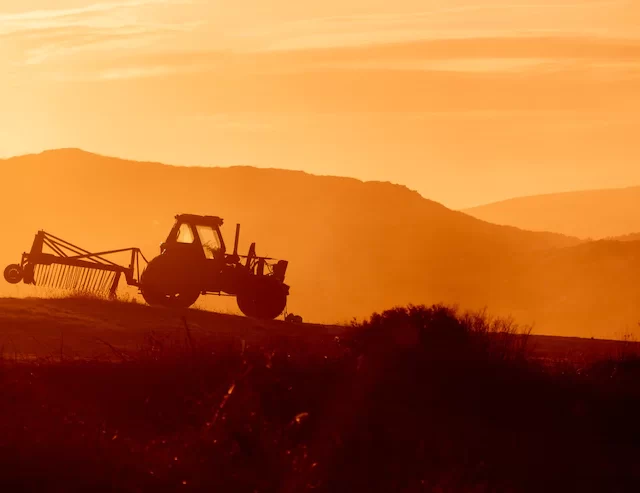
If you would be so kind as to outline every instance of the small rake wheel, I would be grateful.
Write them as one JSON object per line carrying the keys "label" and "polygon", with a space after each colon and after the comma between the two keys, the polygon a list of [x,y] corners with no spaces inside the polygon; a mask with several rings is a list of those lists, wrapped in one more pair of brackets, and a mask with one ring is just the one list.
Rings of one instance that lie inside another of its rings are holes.
{"label": "small rake wheel", "polygon": [[24,272],[21,266],[17,264],[11,264],[5,268],[4,273],[4,277],[6,281],[12,284],[17,284],[22,281],[24,276]]}

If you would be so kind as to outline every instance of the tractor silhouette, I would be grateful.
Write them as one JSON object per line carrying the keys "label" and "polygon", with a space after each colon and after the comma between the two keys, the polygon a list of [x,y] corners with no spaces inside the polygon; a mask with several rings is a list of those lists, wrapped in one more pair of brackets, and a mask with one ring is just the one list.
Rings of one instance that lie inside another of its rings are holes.
{"label": "tractor silhouette", "polygon": [[[220,217],[189,214],[179,214],[165,242],[161,244],[160,254],[149,262],[137,247],[93,253],[41,230],[36,234],[30,253],[23,253],[21,263],[9,265],[4,272],[5,279],[12,284],[23,283],[115,297],[119,282],[123,275],[129,285],[137,286],[148,304],[179,308],[187,308],[193,305],[201,295],[235,296],[239,308],[246,316],[268,320],[278,317],[286,308],[289,286],[284,282],[288,261],[257,256],[255,243],[251,244],[247,255],[238,255],[240,224],[236,228],[233,253],[228,253],[220,229],[224,221]],[[109,259],[109,255],[131,253],[130,266],[123,266]]]}

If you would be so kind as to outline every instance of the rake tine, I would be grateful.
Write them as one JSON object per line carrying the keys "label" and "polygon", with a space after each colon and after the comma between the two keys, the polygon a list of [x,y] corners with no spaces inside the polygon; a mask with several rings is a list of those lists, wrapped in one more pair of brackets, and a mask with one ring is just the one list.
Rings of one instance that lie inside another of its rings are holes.
{"label": "rake tine", "polygon": [[70,285],[73,273],[73,268],[69,266],[67,266],[66,271],[64,285],[63,284],[63,289],[68,290]]}
{"label": "rake tine", "polygon": [[100,272],[101,271],[98,270],[94,271],[92,278],[91,289],[92,293],[96,293],[99,279]]}
{"label": "rake tine", "polygon": [[111,274],[106,272],[103,272],[100,282],[100,290],[103,295],[104,295],[108,281],[110,278]]}
{"label": "rake tine", "polygon": [[77,283],[75,287],[76,290],[81,291],[82,289],[82,285],[86,276],[86,269],[81,267]]}
{"label": "rake tine", "polygon": [[98,289],[100,290],[101,295],[103,294],[103,290],[104,282],[105,278],[108,277],[108,273],[104,271],[100,274]]}
{"label": "rake tine", "polygon": [[75,273],[76,269],[75,267],[70,267],[69,270],[67,281],[65,287],[65,289],[70,290],[72,289],[73,284],[76,272]]}
{"label": "rake tine", "polygon": [[73,271],[70,279],[69,288],[70,290],[74,290],[76,285],[79,272],[80,269],[74,266]]}
{"label": "rake tine", "polygon": [[74,291],[78,289],[81,281],[82,275],[82,268],[78,268],[77,271],[72,288]]}
{"label": "rake tine", "polygon": [[52,287],[52,281],[54,266],[52,265],[48,265],[46,269],[46,277],[45,282],[47,287],[50,288]]}
{"label": "rake tine", "polygon": [[106,276],[104,275],[103,274],[100,278],[100,281],[96,289],[99,291],[101,296],[105,295],[104,294],[104,280]]}
{"label": "rake tine", "polygon": [[100,291],[101,279],[104,272],[102,271],[96,271],[96,273],[94,281],[94,290],[99,294]]}
{"label": "rake tine", "polygon": [[59,288],[61,285],[63,277],[63,274],[64,270],[62,265],[59,265],[57,270],[56,281],[56,288]]}
{"label": "rake tine", "polygon": [[46,266],[45,269],[44,277],[44,281],[43,285],[49,287],[49,279],[51,274],[52,266]]}
{"label": "rake tine", "polygon": [[97,280],[95,285],[95,289],[96,293],[102,296],[102,281],[103,273],[101,273],[97,276]]}
{"label": "rake tine", "polygon": [[67,273],[68,269],[66,265],[64,266],[63,267],[60,282],[60,288],[63,289],[67,279]]}
{"label": "rake tine", "polygon": [[92,293],[93,291],[95,280],[95,279],[97,272],[95,271],[90,271],[89,274],[89,281],[87,285],[87,291]]}
{"label": "rake tine", "polygon": [[92,286],[92,291],[96,292],[98,285],[99,287],[99,279],[101,272],[97,270],[94,272]]}
{"label": "rake tine", "polygon": [[87,276],[85,284],[84,289],[83,288],[84,293],[90,293],[92,281],[93,279],[93,272],[91,269],[87,269]]}
{"label": "rake tine", "polygon": [[77,273],[77,268],[73,267],[69,268],[69,273],[66,285],[66,289],[68,290],[72,290],[75,281],[75,277]]}
{"label": "rake tine", "polygon": [[115,279],[116,275],[115,273],[110,273],[105,279],[105,281],[103,287],[103,291],[105,296],[108,296],[112,285]]}
{"label": "rake tine", "polygon": [[97,270],[95,274],[92,290],[99,295],[100,293],[100,286],[101,280],[103,273],[103,271],[101,271]]}
{"label": "rake tine", "polygon": [[86,292],[88,283],[89,283],[91,273],[89,269],[85,267],[84,272],[82,284],[81,289],[82,293]]}
{"label": "rake tine", "polygon": [[63,289],[66,289],[68,285],[69,282],[70,270],[69,266],[65,266],[64,271],[62,286]]}
{"label": "rake tine", "polygon": [[91,270],[87,268],[86,267],[85,272],[84,280],[82,288],[83,293],[85,293],[88,291],[88,287],[90,283],[91,277]]}
{"label": "rake tine", "polygon": [[83,273],[83,269],[78,267],[77,271],[72,288],[75,292],[76,291],[78,290],[80,286]]}
{"label": "rake tine", "polygon": [[110,298],[114,298],[116,297],[117,289],[121,278],[121,274],[122,273],[118,272],[114,274],[112,284],[109,290],[109,294],[108,294]]}
{"label": "rake tine", "polygon": [[73,290],[77,290],[79,286],[82,274],[82,268],[77,268],[76,271],[76,275],[75,275],[73,284],[72,288]]}
{"label": "rake tine", "polygon": [[101,281],[99,287],[100,295],[103,296],[105,295],[105,277],[104,275],[101,279]]}

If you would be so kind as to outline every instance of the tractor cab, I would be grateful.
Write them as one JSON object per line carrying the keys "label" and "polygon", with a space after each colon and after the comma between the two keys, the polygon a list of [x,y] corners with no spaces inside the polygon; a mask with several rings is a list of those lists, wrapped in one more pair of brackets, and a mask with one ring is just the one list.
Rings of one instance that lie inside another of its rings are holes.
{"label": "tractor cab", "polygon": [[220,231],[220,227],[224,223],[221,218],[213,216],[201,216],[188,214],[176,215],[176,221],[168,236],[166,241],[161,245],[161,253],[177,250],[178,251],[199,257],[212,260],[224,257],[226,250],[223,238]]}

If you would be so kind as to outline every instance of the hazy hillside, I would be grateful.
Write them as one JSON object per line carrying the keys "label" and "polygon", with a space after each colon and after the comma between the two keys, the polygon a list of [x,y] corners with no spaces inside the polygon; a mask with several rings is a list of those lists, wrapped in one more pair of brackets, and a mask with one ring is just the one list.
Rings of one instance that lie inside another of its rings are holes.
{"label": "hazy hillside", "polygon": [[598,239],[621,236],[640,231],[640,187],[629,187],[631,188],[584,191],[562,193],[516,198],[471,208],[463,211],[475,217],[498,224],[510,225],[534,231],[550,231],[577,237]]}
{"label": "hazy hillside", "polygon": [[629,234],[615,237],[608,239],[619,241],[631,242],[636,241],[640,241],[640,233],[633,233]]}
{"label": "hazy hillside", "polygon": [[[534,322],[541,333],[612,336],[636,325],[640,312],[635,302],[640,292],[629,273],[640,269],[640,247],[632,243],[573,249],[580,241],[556,234],[535,233],[489,224],[425,199],[405,187],[384,183],[364,183],[354,179],[314,176],[299,172],[247,168],[188,168],[118,160],[73,150],[63,150],[0,161],[0,178],[5,186],[0,205],[4,233],[0,251],[2,265],[19,260],[19,254],[30,247],[34,232],[41,228],[93,250],[139,245],[148,256],[156,255],[178,211],[224,216],[227,242],[231,243],[235,221],[242,223],[241,250],[246,250],[250,241],[257,241],[258,253],[290,259],[289,281],[292,286],[290,309],[315,322],[344,321],[398,304],[448,302],[471,308],[487,306],[496,314],[513,314],[523,323]],[[2,283],[1,294],[25,294],[24,286],[15,287]],[[213,298],[213,307],[232,306]]]}

